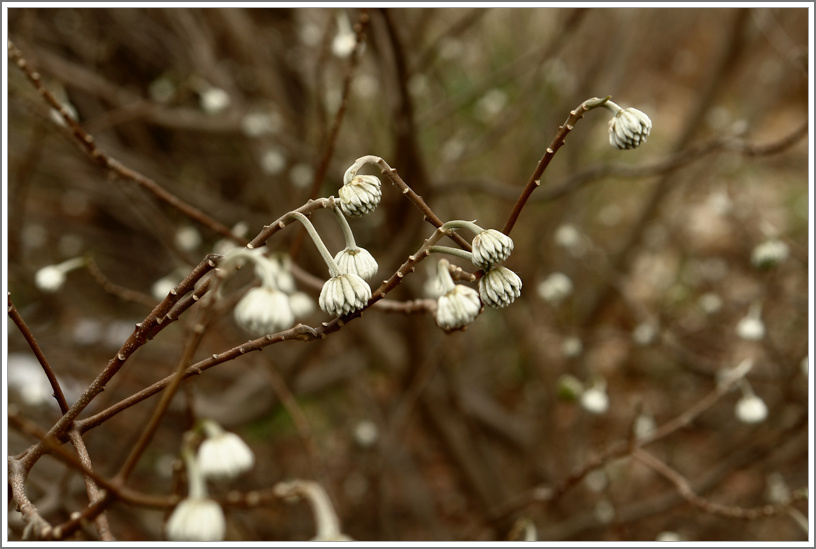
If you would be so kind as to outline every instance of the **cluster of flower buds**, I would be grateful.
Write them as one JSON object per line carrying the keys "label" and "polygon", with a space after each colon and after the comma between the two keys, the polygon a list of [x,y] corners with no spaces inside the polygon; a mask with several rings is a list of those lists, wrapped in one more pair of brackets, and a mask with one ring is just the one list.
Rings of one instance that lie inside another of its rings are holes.
{"label": "cluster of flower buds", "polygon": [[196,430],[202,432],[205,438],[200,445],[196,455],[193,451],[193,442],[196,438],[195,432],[185,433],[181,454],[186,468],[189,488],[188,496],[175,507],[166,524],[166,534],[170,541],[193,541],[200,542],[223,541],[226,531],[226,520],[221,506],[208,495],[206,480],[210,478],[231,479],[252,468],[254,461],[254,454],[242,439],[233,433],[226,432],[218,424],[211,420],[203,420],[198,423]]}

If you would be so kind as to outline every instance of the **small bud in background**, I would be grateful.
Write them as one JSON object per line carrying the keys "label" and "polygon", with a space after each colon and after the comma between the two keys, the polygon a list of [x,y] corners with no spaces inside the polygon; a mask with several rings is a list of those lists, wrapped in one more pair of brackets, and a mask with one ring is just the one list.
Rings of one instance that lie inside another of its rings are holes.
{"label": "small bud in background", "polygon": [[778,240],[767,240],[754,248],[751,255],[752,264],[759,269],[770,269],[784,262],[789,257],[789,247],[784,241]]}
{"label": "small bud in background", "polygon": [[215,87],[207,87],[200,92],[200,97],[199,102],[203,111],[209,114],[217,114],[222,112],[228,108],[230,104],[230,96],[225,90]]}
{"label": "small bud in background", "polygon": [[195,227],[189,226],[185,226],[178,228],[175,234],[175,241],[177,246],[184,251],[192,251],[197,249],[201,245],[202,239],[200,233]]}
{"label": "small bud in background", "polygon": [[354,429],[354,439],[358,445],[364,448],[368,448],[374,445],[379,438],[379,430],[376,424],[370,420],[365,420],[358,422]]}
{"label": "small bud in background", "polygon": [[294,323],[295,318],[289,303],[289,297],[280,290],[267,286],[260,286],[249,290],[236,305],[234,311],[234,317],[237,324],[251,334],[258,336],[276,332],[290,328]]}
{"label": "small bud in background", "polygon": [[599,415],[604,413],[608,410],[609,404],[609,398],[606,392],[606,384],[604,380],[600,379],[596,379],[591,387],[585,390],[580,397],[580,404],[585,410],[593,414]]}
{"label": "small bud in background", "polygon": [[340,13],[337,18],[337,33],[333,39],[331,47],[333,54],[339,58],[346,58],[350,56],[354,49],[356,42],[356,35],[345,13]]}
{"label": "small bud in background", "polygon": [[656,323],[649,321],[645,321],[636,326],[632,333],[632,338],[635,343],[640,346],[647,346],[654,342],[659,332],[659,328]]}
{"label": "small bud in background", "polygon": [[576,336],[571,336],[564,339],[561,346],[561,351],[564,356],[568,358],[573,358],[581,355],[583,351],[583,344],[580,338]]}
{"label": "small bud in background", "polygon": [[538,295],[546,301],[554,305],[559,303],[569,296],[573,290],[573,284],[570,278],[566,275],[559,272],[551,274],[544,280],[538,284],[537,291]]}
{"label": "small bud in background", "polygon": [[735,414],[738,420],[744,423],[749,424],[761,423],[767,418],[768,412],[767,406],[763,400],[755,395],[750,385],[746,379],[742,378],[739,383],[740,388],[742,392],[742,396],[738,401],[735,408]]}
{"label": "small bud in background", "polygon": [[736,327],[736,332],[739,337],[745,340],[756,341],[763,339],[765,332],[765,326],[761,319],[761,308],[758,304],[754,304],[751,308],[747,315],[740,320]]}
{"label": "small bud in background", "polygon": [[52,293],[58,291],[66,281],[67,273],[78,268],[85,266],[85,259],[81,257],[77,257],[68,260],[56,265],[47,266],[39,269],[35,275],[35,283],[38,288],[45,292]]}

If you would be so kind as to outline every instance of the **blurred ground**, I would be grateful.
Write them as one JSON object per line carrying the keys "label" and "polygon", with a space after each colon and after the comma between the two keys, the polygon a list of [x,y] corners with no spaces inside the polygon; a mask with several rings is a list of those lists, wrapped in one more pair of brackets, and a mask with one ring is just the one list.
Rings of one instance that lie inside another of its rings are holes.
{"label": "blurred ground", "polygon": [[[747,521],[695,510],[665,479],[630,457],[610,461],[576,484],[567,480],[608,444],[626,438],[639,409],[663,426],[715,389],[717,373],[751,359],[750,386],[769,408],[765,422],[745,425],[734,416],[739,391],[730,392],[686,427],[647,448],[687,478],[702,497],[726,505],[752,509],[768,503],[770,485],[797,489],[808,485],[808,137],[786,139],[808,122],[808,12],[803,9],[521,9],[371,9],[368,35],[320,196],[336,194],[346,167],[363,154],[382,155],[443,219],[476,219],[484,227],[501,228],[519,192],[570,110],[595,95],[647,112],[655,125],[647,143],[635,151],[617,151],[607,143],[608,111],[590,112],[571,133],[512,232],[516,248],[507,264],[524,282],[521,299],[505,310],[487,310],[464,332],[445,335],[427,314],[405,315],[370,311],[321,343],[286,342],[214,368],[189,383],[196,409],[245,437],[256,453],[256,468],[237,482],[212,488],[214,493],[265,488],[287,478],[315,478],[329,491],[346,533],[359,541],[503,540],[520,517],[533,521],[541,540],[648,541],[670,531],[689,541],[801,541],[808,537],[788,513]],[[309,198],[314,174],[324,155],[350,62],[341,39],[360,14],[357,9],[13,9],[8,12],[9,37],[105,152],[228,226],[245,223],[248,237]],[[70,395],[85,388],[149,311],[152,284],[178,269],[187,273],[221,238],[128,182],[111,177],[85,156],[16,66],[8,70],[8,289]],[[431,234],[431,227],[399,192],[388,184],[376,214],[351,222],[358,244],[375,254],[384,280]],[[169,374],[179,356],[185,325],[177,323],[139,351],[86,413],[93,413]],[[313,519],[304,504],[228,510],[228,541],[305,540],[314,535]],[[29,496],[55,524],[86,504],[81,478],[46,457],[29,476]],[[114,474],[156,402],[151,398],[92,431],[86,438],[97,472]],[[132,485],[145,493],[168,493],[167,457],[175,454],[190,419],[179,402],[142,460]],[[46,294],[33,284],[36,270],[89,252],[108,281],[146,296],[142,304],[108,293],[87,270],[72,271],[62,292]],[[12,370],[41,373],[13,324],[8,329],[9,398],[46,429],[59,417],[55,407],[12,386]],[[161,540],[162,512],[116,504],[109,513],[114,533],[121,541]],[[598,415],[559,395],[559,380],[567,373],[585,383],[604,379],[609,407]],[[197,356],[221,352],[248,339],[227,313],[206,336]],[[312,435],[305,441],[277,396],[269,372],[278,372],[296,396]],[[790,255],[774,268],[757,269],[751,252],[767,239],[784,241]],[[559,302],[545,300],[539,285],[555,272],[568,275],[573,290]],[[322,280],[326,270],[309,242],[297,248],[296,264]],[[424,297],[425,271],[420,269],[388,297],[407,300]],[[738,336],[736,327],[754,307],[766,329],[763,338],[751,341]],[[516,496],[567,482],[553,501],[513,506]],[[314,216],[331,251],[343,247],[330,216]],[[292,251],[299,232],[286,229],[269,242],[277,250]],[[10,431],[10,455],[31,443]],[[10,540],[23,531],[10,512]],[[307,324],[329,320],[317,309]],[[300,286],[316,298],[320,287]]]}

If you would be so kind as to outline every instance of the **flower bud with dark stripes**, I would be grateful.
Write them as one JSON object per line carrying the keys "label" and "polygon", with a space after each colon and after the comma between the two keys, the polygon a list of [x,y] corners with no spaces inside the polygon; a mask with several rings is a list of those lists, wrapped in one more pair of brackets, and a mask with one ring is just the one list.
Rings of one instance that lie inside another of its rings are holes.
{"label": "flower bud with dark stripes", "polygon": [[498,230],[492,229],[488,229],[475,236],[472,242],[472,249],[473,265],[487,271],[493,265],[501,263],[508,258],[513,249],[514,244],[511,238]]}
{"label": "flower bud with dark stripes", "polygon": [[479,292],[482,302],[487,305],[494,308],[502,308],[511,304],[516,298],[520,296],[522,282],[516,273],[502,266],[490,268],[479,281]]}

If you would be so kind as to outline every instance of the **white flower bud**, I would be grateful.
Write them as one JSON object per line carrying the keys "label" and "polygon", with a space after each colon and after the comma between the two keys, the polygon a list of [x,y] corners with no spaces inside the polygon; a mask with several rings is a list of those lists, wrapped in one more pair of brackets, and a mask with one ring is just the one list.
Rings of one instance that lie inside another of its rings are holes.
{"label": "white flower bud", "polygon": [[59,290],[65,282],[67,273],[75,269],[85,265],[85,259],[78,257],[63,262],[57,265],[51,265],[39,269],[35,275],[35,284],[42,291],[51,293]]}
{"label": "white flower bud", "polygon": [[514,244],[511,238],[498,230],[492,229],[488,229],[475,236],[472,242],[472,260],[474,265],[482,269],[487,270],[493,265],[498,264],[506,260],[509,256],[513,249]]}
{"label": "white flower bud", "polygon": [[763,421],[767,418],[768,412],[767,406],[762,399],[752,394],[747,394],[738,401],[735,408],[735,412],[736,416],[741,422],[749,424],[759,423]]}
{"label": "white flower bud", "polygon": [[225,431],[217,424],[206,419],[203,424],[207,437],[199,446],[197,458],[201,473],[207,478],[233,478],[252,468],[254,461],[254,456],[252,451],[246,443],[236,434]]}
{"label": "white flower bud", "polygon": [[546,279],[538,284],[537,292],[541,298],[550,303],[556,304],[560,302],[571,294],[573,290],[573,283],[569,277],[562,273],[558,272],[552,274]]}
{"label": "white flower bud", "polygon": [[494,308],[502,308],[508,306],[520,295],[522,284],[521,279],[512,271],[502,266],[490,268],[479,281],[479,294],[483,302],[487,305]]}
{"label": "white flower bud", "polygon": [[580,338],[576,336],[571,336],[564,339],[561,345],[561,351],[564,356],[568,358],[578,357],[583,351],[583,344]]}
{"label": "white flower bud", "polygon": [[294,316],[287,295],[281,291],[267,286],[263,286],[250,289],[234,308],[234,317],[237,324],[249,332],[258,336],[290,328],[294,323]]}
{"label": "white flower bud", "polygon": [[210,87],[201,92],[200,97],[200,105],[203,110],[210,114],[216,114],[225,110],[230,105],[230,96],[225,90],[215,87]]}
{"label": "white flower bud", "polygon": [[647,321],[636,326],[632,333],[632,339],[637,345],[646,346],[653,342],[658,334],[659,328],[656,324]]}
{"label": "white flower bud", "polygon": [[778,240],[768,240],[757,246],[753,249],[751,257],[752,264],[757,268],[762,269],[766,269],[771,268],[781,263],[786,260],[789,254],[789,247],[784,241]]}
{"label": "white flower bud", "polygon": [[38,270],[35,276],[35,283],[38,288],[46,292],[55,292],[61,288],[66,279],[66,275],[64,271],[57,266],[49,265]]}
{"label": "white flower bud", "polygon": [[445,331],[453,331],[463,328],[475,320],[482,308],[478,292],[470,287],[459,284],[437,299],[436,323]]}
{"label": "white flower bud", "polygon": [[758,307],[752,307],[750,312],[738,322],[736,329],[737,334],[740,338],[751,341],[757,341],[763,339],[765,332],[765,327],[760,316],[760,311]]}
{"label": "white flower bud", "polygon": [[289,305],[296,319],[305,317],[313,312],[315,308],[313,298],[309,295],[301,291],[297,291],[289,295]]}
{"label": "white flower bud", "polygon": [[370,213],[379,205],[382,195],[380,179],[375,176],[371,175],[352,176],[349,181],[342,186],[338,191],[341,211],[348,217],[358,217]]}
{"label": "white flower bud", "polygon": [[643,112],[633,108],[629,108],[618,111],[609,123],[609,140],[611,145],[621,149],[633,149],[638,147],[645,142],[650,133],[652,127],[652,123],[649,117]]}
{"label": "white flower bud", "polygon": [[174,510],[167,522],[166,531],[168,539],[172,541],[196,541],[201,542],[222,541],[224,537],[226,528],[225,518],[221,507],[213,500],[206,497],[190,497],[182,501]]}
{"label": "white flower bud", "polygon": [[581,406],[590,413],[598,415],[605,413],[607,411],[609,404],[609,398],[603,387],[594,386],[584,391],[580,398]]}
{"label": "white flower bud", "polygon": [[351,249],[347,248],[335,254],[337,255],[333,258],[342,272],[355,274],[366,280],[370,280],[376,275],[378,268],[378,264],[372,255],[366,250],[362,248]]}
{"label": "white flower bud", "polygon": [[343,316],[363,308],[371,297],[371,290],[367,283],[358,275],[351,273],[345,273],[329,279],[323,286],[319,298],[320,309],[333,316]]}

